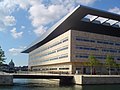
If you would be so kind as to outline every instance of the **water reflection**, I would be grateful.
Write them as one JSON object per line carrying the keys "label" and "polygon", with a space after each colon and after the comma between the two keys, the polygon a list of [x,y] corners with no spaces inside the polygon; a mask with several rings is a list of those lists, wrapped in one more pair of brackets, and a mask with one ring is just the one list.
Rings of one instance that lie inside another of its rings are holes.
{"label": "water reflection", "polygon": [[82,90],[120,90],[120,84],[113,84],[109,85],[86,85],[82,86]]}
{"label": "water reflection", "polygon": [[49,80],[35,79],[15,79],[14,81],[14,85],[12,86],[0,86],[0,90],[120,90],[120,86],[119,84],[115,85],[82,85],[84,86],[78,85],[66,85],[60,86],[58,82],[59,81],[53,80]]}
{"label": "water reflection", "polygon": [[[22,90],[23,87],[24,89],[25,90],[75,90],[75,87],[73,85],[67,86],[68,85],[60,86],[59,84],[59,80],[52,80],[38,79],[27,79],[19,80],[21,79],[18,79],[14,80],[14,88],[15,86],[17,90]],[[17,88],[20,87],[19,89]]]}

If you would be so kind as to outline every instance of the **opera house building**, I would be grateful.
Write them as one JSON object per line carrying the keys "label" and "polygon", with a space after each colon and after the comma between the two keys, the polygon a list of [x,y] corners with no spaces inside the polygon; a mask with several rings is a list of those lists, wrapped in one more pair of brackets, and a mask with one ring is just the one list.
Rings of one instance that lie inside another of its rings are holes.
{"label": "opera house building", "polygon": [[[105,59],[108,54],[113,56],[115,61],[120,64],[120,15],[101,10],[96,9],[79,5],[81,6],[76,7],[75,9],[60,20],[54,25],[45,32],[38,40],[34,42],[25,49],[22,53],[28,53],[29,55],[29,61],[28,65],[30,70],[44,72],[65,73],[76,73],[77,70],[79,70],[79,73],[85,74],[89,74],[90,72],[90,66],[86,64],[89,62],[89,57],[90,55],[94,55],[96,59],[100,61],[101,63],[105,63]],[[102,67],[98,66],[96,71],[99,73],[103,72],[103,73],[107,71],[108,70],[104,68],[106,67]]]}

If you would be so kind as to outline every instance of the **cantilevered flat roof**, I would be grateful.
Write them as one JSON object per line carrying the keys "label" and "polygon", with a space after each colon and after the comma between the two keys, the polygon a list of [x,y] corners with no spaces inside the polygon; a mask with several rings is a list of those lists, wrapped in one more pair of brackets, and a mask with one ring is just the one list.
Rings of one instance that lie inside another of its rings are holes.
{"label": "cantilevered flat roof", "polygon": [[71,29],[76,30],[88,32],[101,34],[113,36],[118,37],[120,37],[120,15],[113,13],[100,10],[84,6],[80,5],[81,6],[76,7],[73,11],[68,14],[59,21],[49,29],[48,29],[46,33],[44,33],[41,37],[26,48],[22,53],[28,53],[39,47],[44,44],[58,36]]}

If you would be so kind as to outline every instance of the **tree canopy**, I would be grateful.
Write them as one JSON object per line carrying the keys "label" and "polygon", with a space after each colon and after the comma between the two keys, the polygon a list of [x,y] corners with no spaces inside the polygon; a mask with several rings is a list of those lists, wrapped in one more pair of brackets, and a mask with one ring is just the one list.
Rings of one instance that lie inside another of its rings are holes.
{"label": "tree canopy", "polygon": [[96,66],[100,64],[100,62],[94,57],[96,56],[90,55],[89,58],[89,65],[93,67],[94,66]]}
{"label": "tree canopy", "polygon": [[0,45],[0,65],[4,63],[2,62],[5,62],[5,58],[6,60],[4,52],[1,47]]}
{"label": "tree canopy", "polygon": [[109,55],[107,55],[105,62],[106,67],[110,68],[111,67],[116,67],[117,63],[116,65],[116,62],[115,62],[113,57]]}
{"label": "tree canopy", "polygon": [[93,74],[93,68],[94,66],[98,66],[100,63],[96,58],[95,56],[91,55],[89,57],[89,65],[91,68],[91,74]]}
{"label": "tree canopy", "polygon": [[114,60],[114,58],[112,56],[108,55],[107,56],[105,62],[106,67],[109,69],[109,76],[111,73],[111,68],[113,67],[117,67],[118,65]]}

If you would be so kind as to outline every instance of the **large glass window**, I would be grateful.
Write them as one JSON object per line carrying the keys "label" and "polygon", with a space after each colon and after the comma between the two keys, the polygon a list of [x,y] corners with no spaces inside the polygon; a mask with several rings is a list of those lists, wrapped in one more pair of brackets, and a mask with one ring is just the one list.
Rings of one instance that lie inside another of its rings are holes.
{"label": "large glass window", "polygon": [[89,42],[93,42],[94,44],[95,40],[89,39],[78,37],[76,37],[76,40],[79,41]]}
{"label": "large glass window", "polygon": [[68,49],[68,46],[64,46],[66,47],[62,47],[58,49],[57,48],[57,52],[62,51]]}
{"label": "large glass window", "polygon": [[98,49],[96,48],[84,46],[76,46],[76,49],[85,50],[89,50],[98,51]]}
{"label": "large glass window", "polygon": [[114,43],[112,42],[102,41],[98,40],[97,43],[104,44],[114,45]]}
{"label": "large glass window", "polygon": [[88,58],[88,55],[76,55],[76,58]]}
{"label": "large glass window", "polygon": [[97,40],[92,39],[88,38],[90,39],[84,37],[76,36],[75,39],[76,41],[87,42],[97,43],[101,44],[112,45],[120,46],[120,45],[119,41],[118,43],[111,41],[103,40],[99,40],[95,39]]}
{"label": "large glass window", "polygon": [[59,59],[66,58],[68,57],[67,53],[66,55],[63,55],[59,56]]}
{"label": "large glass window", "polygon": [[[78,58],[82,58],[80,59],[84,58],[87,58],[88,60],[89,56],[90,55],[86,55],[76,54],[77,55],[74,57]],[[102,60],[107,58],[105,56],[95,55],[95,58],[98,59],[102,59]]]}
{"label": "large glass window", "polygon": [[102,49],[102,52],[108,52],[117,53],[118,51],[114,49]]}

